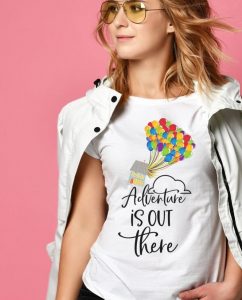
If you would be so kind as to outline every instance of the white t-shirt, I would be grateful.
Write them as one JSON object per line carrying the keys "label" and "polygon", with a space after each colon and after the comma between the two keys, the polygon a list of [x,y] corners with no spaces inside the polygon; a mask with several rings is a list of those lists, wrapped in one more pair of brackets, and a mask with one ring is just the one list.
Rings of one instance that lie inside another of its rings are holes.
{"label": "white t-shirt", "polygon": [[101,160],[107,194],[106,200],[109,206],[107,218],[98,237],[90,249],[91,257],[83,273],[83,281],[89,289],[106,300],[177,300],[179,292],[197,287],[205,283],[223,281],[226,255],[226,240],[218,214],[218,192],[216,172],[211,160],[210,152],[211,148],[207,125],[208,116],[197,93],[169,100],[162,99],[152,99],[130,96],[124,109],[115,111],[106,129],[91,141],[85,151],[92,156]]}

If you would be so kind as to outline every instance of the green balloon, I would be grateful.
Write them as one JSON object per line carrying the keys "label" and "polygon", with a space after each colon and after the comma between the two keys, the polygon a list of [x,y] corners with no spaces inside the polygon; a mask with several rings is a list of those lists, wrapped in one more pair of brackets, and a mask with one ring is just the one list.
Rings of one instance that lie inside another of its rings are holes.
{"label": "green balloon", "polygon": [[152,141],[151,144],[153,149],[155,150],[157,147],[157,142],[156,141]]}
{"label": "green balloon", "polygon": [[184,155],[185,158],[189,158],[191,155],[191,151],[185,151],[183,155]]}
{"label": "green balloon", "polygon": [[162,151],[162,155],[165,156],[170,152],[168,147],[166,146],[165,146]]}

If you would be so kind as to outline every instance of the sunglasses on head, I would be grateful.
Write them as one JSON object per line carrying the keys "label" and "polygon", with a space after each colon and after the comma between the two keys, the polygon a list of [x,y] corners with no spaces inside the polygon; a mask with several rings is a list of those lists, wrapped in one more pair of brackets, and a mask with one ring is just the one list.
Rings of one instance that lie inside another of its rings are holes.
{"label": "sunglasses on head", "polygon": [[121,4],[116,1],[104,1],[101,6],[100,12],[101,14],[101,18],[104,23],[108,24],[112,23],[119,11],[122,6],[123,8],[125,13],[128,19],[132,22],[138,24],[144,21],[146,17],[146,12],[149,11],[158,10],[162,10],[165,8],[151,9],[147,9],[144,2],[140,1],[128,0]]}

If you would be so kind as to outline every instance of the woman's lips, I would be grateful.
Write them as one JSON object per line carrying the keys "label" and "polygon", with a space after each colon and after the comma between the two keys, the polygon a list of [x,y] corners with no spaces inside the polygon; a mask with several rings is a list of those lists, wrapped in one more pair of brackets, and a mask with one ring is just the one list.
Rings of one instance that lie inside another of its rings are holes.
{"label": "woman's lips", "polygon": [[117,37],[117,40],[120,41],[128,41],[132,39],[134,37]]}

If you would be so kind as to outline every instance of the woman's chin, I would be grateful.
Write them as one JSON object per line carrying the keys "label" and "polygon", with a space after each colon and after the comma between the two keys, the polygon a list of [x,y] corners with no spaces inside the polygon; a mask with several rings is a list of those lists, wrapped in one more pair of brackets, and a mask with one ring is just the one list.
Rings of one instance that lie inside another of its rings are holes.
{"label": "woman's chin", "polygon": [[120,59],[135,60],[137,60],[139,56],[137,54],[133,53],[131,54],[130,50],[129,52],[117,51],[117,54]]}

